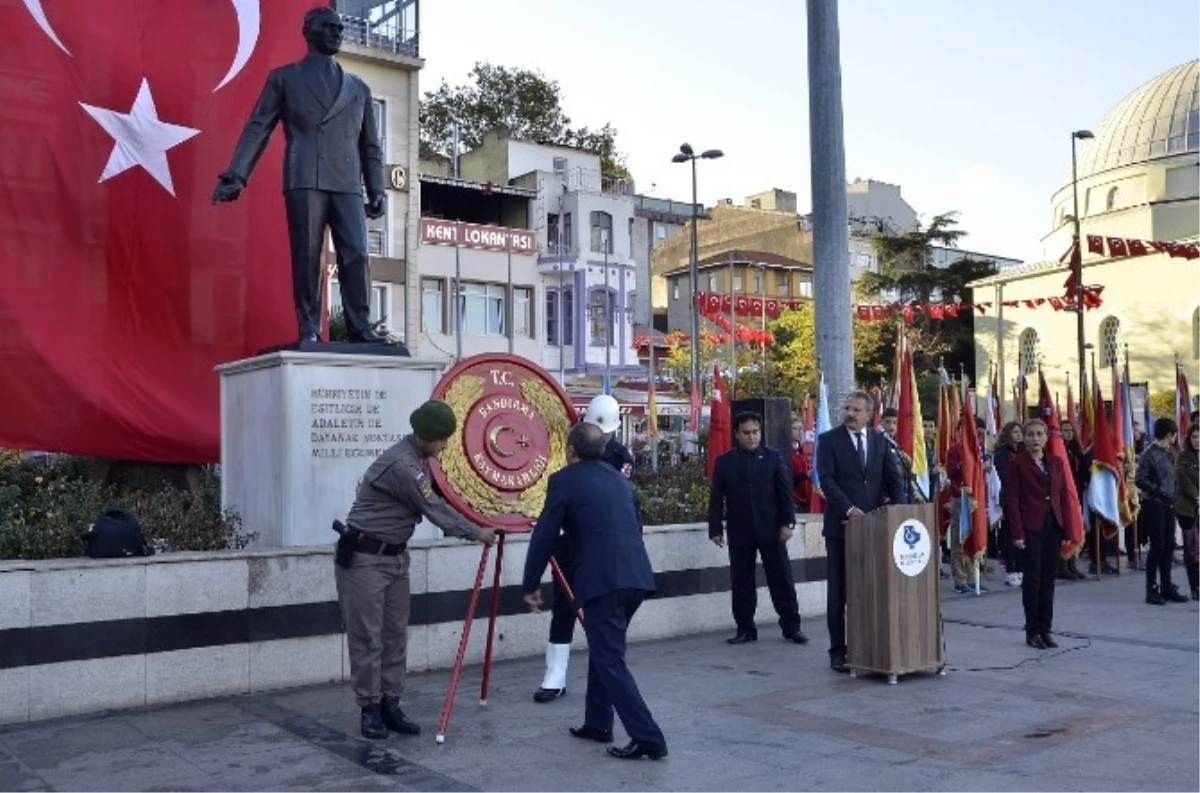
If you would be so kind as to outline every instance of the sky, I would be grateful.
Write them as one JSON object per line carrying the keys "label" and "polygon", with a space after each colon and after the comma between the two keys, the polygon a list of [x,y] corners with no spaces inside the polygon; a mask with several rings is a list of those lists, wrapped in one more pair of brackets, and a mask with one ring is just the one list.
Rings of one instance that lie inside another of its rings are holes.
{"label": "sky", "polygon": [[[1063,253],[1043,250],[1040,238],[1051,230],[1051,194],[1070,180],[1070,131],[1098,127],[1105,113],[1136,87],[1173,66],[1197,57],[1200,4],[1185,0],[839,0],[839,15],[847,180],[869,178],[902,186],[902,195],[924,220],[946,211],[958,211],[964,249],[1032,261]],[[806,4],[800,0],[744,0],[738,3],[691,0],[426,0],[421,3],[421,91],[463,82],[476,60],[538,70],[561,85],[565,109],[575,125],[613,124],[639,192],[661,198],[691,200],[690,169],[669,162],[681,142],[725,151],[724,159],[699,163],[699,199],[707,205],[777,187],[797,193],[800,211],[810,211]]]}

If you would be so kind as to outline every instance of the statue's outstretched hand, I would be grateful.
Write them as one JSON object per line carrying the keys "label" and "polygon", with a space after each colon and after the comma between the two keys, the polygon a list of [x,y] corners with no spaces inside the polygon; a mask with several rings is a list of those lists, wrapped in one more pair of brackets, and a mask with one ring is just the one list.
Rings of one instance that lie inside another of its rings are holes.
{"label": "statue's outstretched hand", "polygon": [[373,196],[369,196],[365,206],[365,213],[368,218],[373,219],[381,218],[385,214],[386,206],[386,195],[381,193]]}
{"label": "statue's outstretched hand", "polygon": [[213,192],[212,198],[213,203],[236,201],[245,185],[243,181],[236,177],[228,174],[221,174],[218,178],[218,182]]}

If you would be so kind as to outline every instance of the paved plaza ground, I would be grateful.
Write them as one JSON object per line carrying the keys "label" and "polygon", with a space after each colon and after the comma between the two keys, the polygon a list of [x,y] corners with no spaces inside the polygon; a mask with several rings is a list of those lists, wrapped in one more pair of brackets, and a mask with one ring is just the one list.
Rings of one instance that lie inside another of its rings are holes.
{"label": "paved plaza ground", "polygon": [[530,701],[542,671],[541,658],[497,664],[488,707],[478,705],[479,669],[467,670],[445,746],[434,744],[435,727],[449,676],[444,672],[414,675],[406,709],[426,730],[421,737],[369,742],[359,738],[352,695],[346,686],[327,686],[0,728],[0,790],[937,790],[1200,790],[1197,603],[1153,607],[1144,604],[1142,578],[1135,574],[1059,585],[1057,607],[1060,649],[1039,653],[1024,646],[1019,591],[1006,589],[993,573],[990,593],[977,597],[944,593],[949,674],[909,676],[890,687],[883,679],[836,676],[827,666],[824,619],[807,620],[808,646],[786,644],[773,629],[768,603],[760,603],[760,642],[739,648],[725,645],[726,632],[633,645],[629,657],[641,689],[669,739],[670,757],[660,762],[614,760],[597,744],[571,739],[565,728],[581,722],[586,654],[573,655],[568,697],[546,706]]}

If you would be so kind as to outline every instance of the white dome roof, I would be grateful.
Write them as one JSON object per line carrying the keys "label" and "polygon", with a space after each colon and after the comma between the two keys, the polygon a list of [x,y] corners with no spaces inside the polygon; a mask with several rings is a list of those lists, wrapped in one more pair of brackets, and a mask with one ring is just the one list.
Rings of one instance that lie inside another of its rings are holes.
{"label": "white dome roof", "polygon": [[1079,178],[1089,176],[1114,168],[1164,157],[1200,151],[1200,61],[1194,60],[1170,69],[1135,89],[1111,110],[1096,129],[1094,139],[1081,141],[1079,149]]}

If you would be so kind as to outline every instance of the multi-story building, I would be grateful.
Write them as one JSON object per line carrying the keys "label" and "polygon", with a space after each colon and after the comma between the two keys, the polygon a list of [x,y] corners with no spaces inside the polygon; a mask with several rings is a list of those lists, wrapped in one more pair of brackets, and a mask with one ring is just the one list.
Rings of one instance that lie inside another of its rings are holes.
{"label": "multi-story building", "polygon": [[652,281],[651,264],[655,249],[680,231],[686,231],[694,213],[698,219],[710,219],[710,214],[701,206],[637,194],[634,199],[633,246],[637,283],[642,287],[635,291],[634,312],[634,323],[639,333],[649,332],[653,317],[650,285]]}
{"label": "multi-story building", "polygon": [[[363,79],[371,89],[381,139],[389,204],[383,218],[368,221],[368,247],[372,276],[371,320],[382,321],[389,332],[409,340],[416,331],[416,314],[405,310],[420,299],[411,275],[418,232],[419,200],[410,175],[418,158],[419,73],[424,64],[419,51],[419,0],[335,0],[334,5],[345,23],[345,42],[338,59],[346,70]],[[328,293],[332,308],[340,304],[340,292],[335,278]]]}
{"label": "multi-story building", "polygon": [[[798,301],[812,299],[812,265],[765,251],[734,250],[708,257],[698,263],[698,291],[759,300],[764,307],[768,301]],[[670,330],[689,333],[693,302],[690,284],[690,266],[682,266],[663,273],[667,294],[667,324]],[[755,328],[770,321],[765,311],[758,317],[743,315],[735,311],[735,322]],[[707,330],[717,329],[708,325]]]}
{"label": "multi-story building", "polygon": [[504,129],[490,132],[479,146],[459,157],[458,172],[463,178],[487,185],[502,185],[527,191],[533,198],[530,229],[536,233],[542,291],[537,303],[542,309],[537,326],[541,366],[565,379],[570,375],[599,374],[608,365],[613,373],[640,371],[634,345],[633,321],[638,285],[635,257],[635,202],[631,183],[603,177],[598,154],[573,148],[532,143],[512,138]]}

